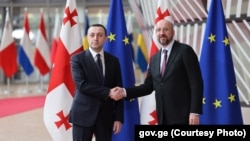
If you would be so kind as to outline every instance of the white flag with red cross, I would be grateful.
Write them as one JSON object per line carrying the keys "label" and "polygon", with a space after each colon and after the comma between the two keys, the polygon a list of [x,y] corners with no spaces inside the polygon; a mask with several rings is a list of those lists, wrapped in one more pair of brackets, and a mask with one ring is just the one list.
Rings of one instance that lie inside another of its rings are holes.
{"label": "white flag with red cross", "polygon": [[[140,112],[141,118],[140,116],[141,124],[156,125],[158,124],[156,112],[156,104],[155,97],[155,93],[154,90],[151,94],[143,97],[142,96]],[[168,0],[158,0],[158,6],[156,10],[156,17],[154,23],[157,24],[157,22],[163,19],[170,21],[173,23],[173,20],[170,14],[168,2]],[[154,28],[152,41],[150,51],[149,57],[151,58],[152,56],[160,50],[161,46],[162,45],[158,42],[155,31],[155,28]]]}
{"label": "white flag with red cross", "polygon": [[45,125],[53,140],[54,141],[72,141],[72,126],[68,121],[71,104],[73,100],[75,86],[71,75],[70,58],[72,55],[83,50],[81,32],[79,23],[78,18],[78,13],[76,8],[76,4],[75,0],[67,0],[63,18],[62,25],[60,33],[59,40],[56,52],[54,63],[48,88],[48,92],[46,98],[44,108],[44,121]]}

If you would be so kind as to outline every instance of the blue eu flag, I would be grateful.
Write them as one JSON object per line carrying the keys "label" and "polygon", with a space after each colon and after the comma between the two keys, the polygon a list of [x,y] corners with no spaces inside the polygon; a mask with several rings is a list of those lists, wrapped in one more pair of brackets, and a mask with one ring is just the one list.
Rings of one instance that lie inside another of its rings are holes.
{"label": "blue eu flag", "polygon": [[222,5],[220,0],[212,0],[211,2],[210,9],[208,15],[204,37],[202,50],[200,59],[200,63],[204,84],[203,112],[200,120],[201,124],[236,124],[240,125],[243,124],[241,109],[237,88],[233,62],[230,48],[230,44],[227,32],[224,14]]}
{"label": "blue eu flag", "polygon": [[[126,25],[123,7],[122,0],[111,0],[111,2],[107,26],[108,41],[106,43],[104,47],[104,50],[118,57],[121,65],[122,77],[123,83],[123,87],[130,87],[135,85],[135,79],[133,65],[132,53],[130,49],[131,49],[131,45],[129,41]],[[134,140],[134,136],[135,124],[139,124],[140,123],[139,118],[139,108],[138,101],[139,100],[135,99],[131,101],[124,100],[124,105],[125,110],[124,117],[124,123],[122,129],[122,130],[119,134],[113,135],[113,141],[132,141]]]}

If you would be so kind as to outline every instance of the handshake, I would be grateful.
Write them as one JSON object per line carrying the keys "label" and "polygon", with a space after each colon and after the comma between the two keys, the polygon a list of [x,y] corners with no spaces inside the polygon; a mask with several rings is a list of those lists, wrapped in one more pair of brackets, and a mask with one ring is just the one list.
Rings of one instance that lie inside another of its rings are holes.
{"label": "handshake", "polygon": [[119,87],[115,87],[111,89],[109,95],[110,98],[116,101],[117,101],[124,98],[125,96],[125,90],[123,88]]}

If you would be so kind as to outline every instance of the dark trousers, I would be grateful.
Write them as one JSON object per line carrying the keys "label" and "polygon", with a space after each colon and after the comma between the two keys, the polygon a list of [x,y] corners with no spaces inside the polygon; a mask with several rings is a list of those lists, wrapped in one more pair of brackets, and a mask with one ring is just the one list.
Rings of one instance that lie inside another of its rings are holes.
{"label": "dark trousers", "polygon": [[92,141],[93,134],[95,137],[96,141],[111,141],[112,139],[112,127],[111,129],[107,129],[107,127],[105,127],[102,121],[101,116],[98,116],[96,123],[94,125],[90,127],[86,127],[73,124],[73,141]]}

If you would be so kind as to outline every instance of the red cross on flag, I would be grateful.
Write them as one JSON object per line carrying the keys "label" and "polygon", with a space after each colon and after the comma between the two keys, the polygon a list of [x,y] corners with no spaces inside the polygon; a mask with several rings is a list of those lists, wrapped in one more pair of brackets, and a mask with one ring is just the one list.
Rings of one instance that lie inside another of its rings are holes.
{"label": "red cross on flag", "polygon": [[83,50],[82,43],[82,39],[80,27],[78,20],[78,15],[76,7],[76,3],[75,0],[67,0],[63,18],[63,20],[61,29],[57,48],[55,56],[54,64],[52,70],[51,76],[48,88],[48,92],[46,98],[44,108],[44,112],[43,116],[45,125],[53,140],[54,141],[72,141],[72,126],[69,122],[68,119],[70,107],[73,99],[74,93],[74,89],[75,85],[74,85],[71,73],[70,61],[70,57],[74,54]]}
{"label": "red cross on flag", "polygon": [[[140,121],[141,119],[141,124],[156,125],[158,124],[156,113],[156,106],[155,97],[155,93],[153,90],[152,94],[142,97],[141,104],[140,115],[141,113]],[[167,20],[173,23],[173,20],[171,16],[170,17],[170,12],[168,9],[169,6],[168,3],[170,1],[166,0],[158,0],[158,6],[156,10],[155,24],[159,21],[163,19]],[[153,37],[150,50],[150,58],[156,53],[158,52],[161,47],[161,44],[158,42],[155,31],[155,27],[154,29],[153,33]]]}

